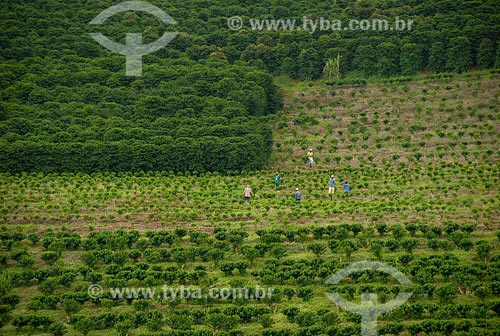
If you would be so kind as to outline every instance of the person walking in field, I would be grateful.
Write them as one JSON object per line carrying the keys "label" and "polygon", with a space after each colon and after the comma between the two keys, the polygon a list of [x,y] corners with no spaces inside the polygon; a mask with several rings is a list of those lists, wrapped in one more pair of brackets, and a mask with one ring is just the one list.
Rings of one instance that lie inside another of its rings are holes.
{"label": "person walking in field", "polygon": [[335,185],[336,181],[334,175],[331,175],[331,176],[328,183],[328,193],[330,197],[331,199],[335,191]]}
{"label": "person walking in field", "polygon": [[244,203],[249,203],[252,195],[252,190],[248,184],[244,190]]}
{"label": "person walking in field", "polygon": [[309,162],[310,167],[313,167],[314,163],[313,153],[312,148],[310,148],[307,154],[307,155]]}
{"label": "person walking in field", "polygon": [[280,182],[280,177],[279,173],[276,173],[275,178],[275,184],[278,189]]}
{"label": "person walking in field", "polygon": [[345,196],[348,197],[350,196],[351,187],[347,180],[346,180],[343,185],[344,189]]}
{"label": "person walking in field", "polygon": [[299,203],[301,200],[301,194],[298,187],[297,189],[296,187],[295,197],[296,203]]}

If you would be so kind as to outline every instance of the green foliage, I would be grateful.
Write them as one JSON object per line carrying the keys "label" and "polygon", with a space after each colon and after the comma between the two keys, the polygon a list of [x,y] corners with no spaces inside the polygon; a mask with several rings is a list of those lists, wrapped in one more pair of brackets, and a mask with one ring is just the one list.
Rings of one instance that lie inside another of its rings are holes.
{"label": "green foliage", "polygon": [[26,327],[30,328],[31,330],[35,330],[39,329],[43,331],[48,331],[49,327],[54,321],[52,318],[45,316],[29,315],[17,316],[12,323],[18,330],[22,329]]}
{"label": "green foliage", "polygon": [[320,77],[321,63],[317,50],[314,48],[308,48],[300,51],[298,58],[298,77],[303,80],[307,80],[316,79]]}
{"label": "green foliage", "polygon": [[68,329],[64,324],[60,323],[55,323],[50,326],[49,330],[52,336],[62,336],[68,333]]}
{"label": "green foliage", "polygon": [[264,314],[259,317],[259,322],[262,326],[264,328],[270,328],[273,324],[274,322],[272,318],[269,314]]}
{"label": "green foliage", "polygon": [[422,68],[423,64],[423,54],[421,46],[415,43],[406,43],[401,48],[400,60],[401,68],[401,74],[405,76],[409,76],[417,74]]}
{"label": "green foliage", "polygon": [[319,122],[315,116],[311,114],[308,114],[304,112],[300,112],[298,116],[294,121],[294,124],[303,126],[314,125],[319,124]]}
{"label": "green foliage", "polygon": [[462,36],[458,36],[451,39],[447,49],[447,53],[446,70],[454,72],[463,72],[468,71],[473,64],[471,48],[471,43],[466,37]]}
{"label": "green foliage", "polygon": [[84,317],[80,319],[75,323],[74,328],[85,336],[91,331],[94,330],[94,324],[91,318],[85,317]]}
{"label": "green foliage", "polygon": [[151,331],[157,331],[161,330],[165,322],[163,314],[159,311],[152,311],[147,313],[148,316],[146,325],[148,330]]}
{"label": "green foliage", "polygon": [[189,315],[173,314],[166,318],[166,324],[171,328],[175,330],[189,330],[193,329],[194,319]]}
{"label": "green foliage", "polygon": [[132,320],[131,319],[127,319],[123,321],[121,321],[115,324],[115,328],[120,336],[126,336],[128,335],[130,330],[134,328],[134,324]]}
{"label": "green foliage", "polygon": [[489,259],[491,251],[493,249],[491,245],[488,241],[480,240],[482,241],[478,241],[476,245],[476,250],[477,256],[481,259],[485,260]]}
{"label": "green foliage", "polygon": [[497,45],[497,46],[495,58],[494,66],[496,69],[500,69],[500,44]]}
{"label": "green foliage", "polygon": [[227,315],[218,313],[214,313],[207,316],[206,320],[207,324],[211,326],[212,327],[214,331],[228,331],[234,329],[240,318],[236,315]]}
{"label": "green foliage", "polygon": [[286,255],[287,254],[287,250],[286,249],[283,245],[279,244],[273,244],[269,252],[269,254],[275,258],[280,259]]}
{"label": "green foliage", "polygon": [[478,49],[477,56],[477,64],[480,69],[485,69],[490,68],[493,66],[495,59],[495,52],[494,45],[491,39],[487,38],[483,38],[485,39],[482,39]]}
{"label": "green foliage", "polygon": [[13,286],[12,279],[12,275],[8,272],[1,272],[0,275],[0,297],[7,295],[11,292]]}
{"label": "green foliage", "polygon": [[320,243],[313,243],[309,245],[308,246],[307,248],[318,257],[326,251],[326,247],[324,244]]}
{"label": "green foliage", "polygon": [[436,289],[436,294],[438,297],[442,305],[443,304],[450,303],[456,296],[456,291],[457,291],[456,287],[452,284],[444,284]]}
{"label": "green foliage", "polygon": [[294,322],[295,322],[301,327],[306,327],[314,325],[317,322],[318,318],[317,314],[313,311],[300,311],[294,318]]}
{"label": "green foliage", "polygon": [[60,253],[55,252],[51,251],[47,251],[49,252],[44,252],[41,257],[46,263],[47,265],[51,265],[55,263],[60,256]]}
{"label": "green foliage", "polygon": [[431,71],[436,72],[441,72],[445,71],[446,61],[446,50],[443,42],[433,42],[429,52],[429,56],[428,67]]}
{"label": "green foliage", "polygon": [[[2,29],[0,87],[2,98],[0,125],[0,172],[72,172],[123,171],[228,172],[262,169],[269,162],[273,140],[267,116],[281,109],[284,101],[271,76],[284,73],[293,78],[318,79],[325,68],[330,85],[364,85],[363,77],[412,75],[427,69],[436,72],[448,71],[465,72],[476,64],[480,69],[498,65],[493,51],[498,42],[497,18],[500,8],[497,2],[458,3],[443,11],[429,0],[411,6],[411,15],[403,4],[337,5],[327,9],[321,4],[297,3],[281,6],[265,3],[254,4],[251,11],[224,2],[204,4],[205,12],[200,14],[198,2],[178,4],[173,15],[178,14],[178,36],[165,48],[145,57],[142,78],[131,78],[123,75],[123,56],[112,53],[88,39],[88,19],[98,13],[97,6],[78,2],[70,3],[65,9],[72,17],[60,13],[60,9],[25,1],[6,4],[0,19]],[[342,36],[327,30],[313,32],[273,29],[247,32],[231,32],[219,25],[232,13],[246,13],[256,19],[269,15],[270,11],[293,16],[299,13],[315,13],[315,17],[331,17],[332,12],[342,20],[359,19],[380,15],[392,22],[397,16],[419,18],[413,29],[398,32],[369,30],[342,30]],[[152,17],[127,13],[127,20],[116,20],[103,27],[105,34],[118,41],[123,40],[123,32],[143,31],[144,39],[153,42],[166,28]],[[345,79],[340,78],[340,58]],[[449,22],[461,22],[451,28]],[[465,16],[471,20],[457,20]],[[204,21],[202,29],[198,21]]]}

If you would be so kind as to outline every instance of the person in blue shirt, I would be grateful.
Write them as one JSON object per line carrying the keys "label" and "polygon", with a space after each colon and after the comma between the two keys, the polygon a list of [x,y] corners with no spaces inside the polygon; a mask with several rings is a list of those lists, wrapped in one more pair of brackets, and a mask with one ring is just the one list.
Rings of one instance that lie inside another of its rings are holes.
{"label": "person in blue shirt", "polygon": [[335,191],[335,178],[332,174],[329,180],[328,184],[329,190],[328,188],[328,193],[330,196],[331,199]]}
{"label": "person in blue shirt", "polygon": [[296,202],[300,202],[301,200],[301,194],[298,188],[296,188],[295,197]]}
{"label": "person in blue shirt", "polygon": [[343,185],[346,198],[347,197],[351,196],[350,195],[351,187],[347,180],[346,180]]}
{"label": "person in blue shirt", "polygon": [[310,167],[312,168],[314,164],[314,161],[312,148],[308,151],[307,155],[309,162]]}
{"label": "person in blue shirt", "polygon": [[275,183],[276,187],[278,187],[280,183],[280,177],[279,173],[276,173],[275,178]]}

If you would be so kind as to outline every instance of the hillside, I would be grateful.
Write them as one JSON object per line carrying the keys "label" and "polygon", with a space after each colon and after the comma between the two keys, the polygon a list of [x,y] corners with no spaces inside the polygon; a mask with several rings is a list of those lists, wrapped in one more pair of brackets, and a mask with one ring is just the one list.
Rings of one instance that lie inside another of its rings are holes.
{"label": "hillside", "polygon": [[[140,11],[120,12],[98,26],[89,23],[100,13],[112,5],[109,1],[73,1],[62,4],[46,0],[31,1],[3,1],[0,5],[0,94],[0,172],[126,172],[130,171],[221,172],[261,170],[269,163],[273,139],[265,117],[282,109],[282,97],[273,82],[273,76],[282,75],[301,80],[317,79],[325,76],[333,81],[348,78],[388,78],[402,75],[409,76],[424,72],[465,72],[472,69],[489,69],[500,65],[498,14],[500,9],[499,1],[363,1],[345,0],[326,3],[281,0],[250,3],[208,0],[173,2],[151,1],[178,23],[168,26],[153,15]],[[100,32],[117,43],[124,43],[126,33],[137,33],[146,43],[153,43],[165,33],[174,31],[178,34],[165,48],[143,56],[141,76],[126,76],[126,58],[99,45],[90,35]],[[396,21],[413,22],[412,29],[349,29],[317,29],[326,19],[331,27],[331,22],[385,22],[393,28]],[[262,20],[273,19],[295,22],[295,28],[281,26],[265,27]],[[244,26],[239,31],[232,29],[228,23],[238,19]],[[317,28],[307,30],[306,23]]]}
{"label": "hillside", "polygon": [[[107,1],[8,0],[0,2],[0,335],[169,336],[364,336],[367,316],[377,315],[377,325],[369,324],[370,332],[388,336],[500,336],[500,197],[499,190],[500,6],[499,0],[265,0],[259,1],[211,0],[127,2]],[[336,178],[336,192],[329,195],[327,184],[332,173]],[[306,152],[312,148],[316,165],[309,167]],[[97,36],[108,36],[107,48],[92,38]],[[161,40],[175,32],[176,37],[160,49]],[[251,201],[242,197],[246,185],[252,187]],[[348,181],[352,190],[346,196],[342,185]],[[302,193],[300,203],[294,200],[296,188]],[[337,295],[358,307],[351,310]],[[275,185],[275,173],[281,174],[281,184]]]}
{"label": "hillside", "polygon": [[[272,170],[224,176],[216,173],[192,174],[153,173],[35,174],[1,175],[3,288],[4,309],[2,334],[9,335],[65,329],[69,335],[202,335],[268,335],[298,336],[314,334],[341,335],[360,334],[359,316],[339,310],[325,295],[329,289],[355,301],[366,288],[378,293],[380,300],[390,300],[402,290],[413,292],[412,299],[401,308],[378,318],[380,335],[497,335],[499,328],[499,235],[498,96],[493,95],[500,81],[497,73],[482,72],[463,75],[425,77],[402,83],[375,83],[360,87],[334,87],[321,83],[295,83],[283,81],[285,109],[274,120],[275,145]],[[139,295],[128,300],[111,298],[113,287],[156,288],[159,292],[164,284],[171,288],[227,288],[273,288],[275,295],[264,300],[188,298],[150,299]],[[338,287],[323,284],[329,276],[352,262],[369,259],[389,263],[408,276],[413,284],[402,286],[377,272],[346,279]],[[326,184],[330,173],[335,173],[338,183],[348,178],[352,186],[352,196],[346,199],[339,187],[333,199],[328,198]],[[310,169],[303,158],[308,147],[315,148],[317,165]],[[243,204],[243,187],[249,183],[255,192],[250,205]],[[99,284],[104,290],[102,297],[89,296],[86,289],[92,284]],[[302,190],[303,201],[296,205],[292,194],[297,186]],[[283,182],[276,190],[273,177],[278,170]]]}
{"label": "hillside", "polygon": [[[83,174],[43,175],[4,175],[4,223],[59,225],[71,220],[72,224],[110,225],[115,228],[156,227],[187,224],[213,227],[214,223],[227,220],[251,224],[281,226],[284,214],[293,223],[291,218],[326,223],[334,219],[368,223],[381,218],[397,222],[418,217],[419,221],[439,224],[443,221],[464,221],[482,225],[498,224],[496,204],[498,175],[498,94],[490,95],[499,87],[499,74],[476,73],[435,79],[427,77],[406,83],[377,83],[362,87],[332,87],[320,82],[312,86],[302,83],[285,86],[285,110],[275,117],[273,162],[271,171],[254,172],[225,176],[209,173],[197,175],[184,174],[177,176],[167,172],[131,174],[100,173],[92,175]],[[328,178],[334,172],[339,184],[346,178],[352,183],[355,202],[344,201],[330,202],[325,193]],[[296,212],[289,204],[292,191],[297,187],[302,188],[305,198],[313,207]],[[246,182],[254,188],[255,198],[252,208],[242,207],[240,195]],[[305,154],[308,148],[314,148],[317,166],[308,170]],[[272,181],[276,170],[282,175],[282,183],[278,194]],[[378,209],[382,213],[372,214],[371,209]]]}
{"label": "hillside", "polygon": [[275,162],[288,163],[287,168],[292,168],[305,161],[305,154],[310,146],[315,148],[320,168],[333,168],[337,166],[408,167],[434,165],[442,162],[467,164],[498,161],[498,139],[499,77],[493,70],[491,73],[473,73],[462,76],[450,74],[430,75],[415,79],[404,78],[383,80],[368,86],[352,87],[333,86],[323,83],[316,84],[299,82],[285,87],[285,113],[277,116],[278,122],[274,133],[276,138],[274,156]]}

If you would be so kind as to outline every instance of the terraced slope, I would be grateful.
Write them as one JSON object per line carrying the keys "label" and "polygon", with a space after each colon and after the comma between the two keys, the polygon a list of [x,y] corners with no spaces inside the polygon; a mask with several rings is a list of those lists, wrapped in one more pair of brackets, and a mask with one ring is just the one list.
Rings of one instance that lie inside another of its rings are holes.
{"label": "terraced slope", "polygon": [[[274,164],[268,170],[224,176],[213,173],[194,176],[165,173],[131,174],[0,174],[1,225],[0,230],[0,334],[103,335],[233,336],[248,335],[282,336],[331,335],[359,335],[360,316],[341,310],[324,295],[330,290],[358,303],[362,292],[376,292],[383,303],[403,291],[413,292],[412,298],[400,308],[378,318],[379,335],[498,335],[500,331],[500,234],[499,225],[498,102],[500,77],[494,73],[476,73],[459,76],[419,79],[412,82],[371,84],[361,87],[331,87],[324,84],[282,83],[286,94],[286,108],[275,120]],[[112,288],[154,289],[161,295],[167,289],[200,288],[205,296],[210,288],[247,288],[252,296],[257,287],[273,289],[273,296],[264,299],[173,297],[170,291],[166,297],[141,292],[119,299],[111,295]],[[369,259],[391,264],[410,278],[412,285],[401,285],[387,275],[369,271],[345,279],[337,286],[324,285],[329,276],[354,262]],[[352,196],[346,199],[340,189],[331,199],[326,192],[329,174],[335,173],[338,185],[347,178],[352,186]],[[243,203],[243,187],[249,183],[255,193],[249,205]],[[309,169],[304,154],[312,146],[318,166]],[[298,205],[292,198],[297,186],[304,196]],[[274,184],[274,172],[279,171],[283,181],[277,189]],[[99,297],[94,291],[95,284],[104,290]]]}

